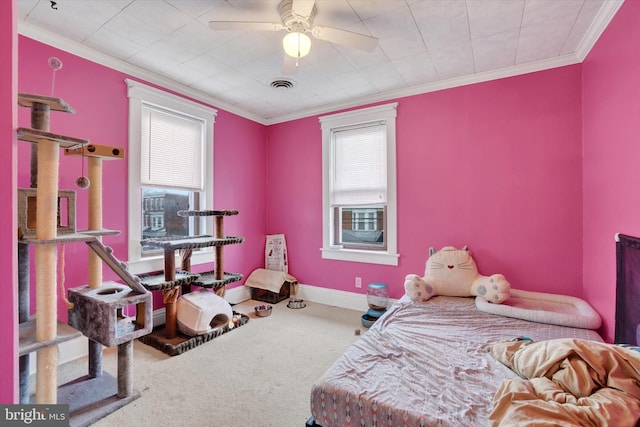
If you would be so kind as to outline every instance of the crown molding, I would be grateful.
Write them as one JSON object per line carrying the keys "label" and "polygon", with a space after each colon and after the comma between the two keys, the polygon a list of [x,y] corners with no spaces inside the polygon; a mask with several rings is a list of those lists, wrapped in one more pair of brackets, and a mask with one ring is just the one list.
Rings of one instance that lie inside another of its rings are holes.
{"label": "crown molding", "polygon": [[578,46],[575,53],[569,54],[554,58],[453,78],[355,99],[348,102],[339,103],[308,109],[294,113],[270,118],[264,118],[197,90],[100,52],[73,41],[37,27],[22,20],[18,20],[18,33],[46,44],[162,87],[253,121],[267,126],[370,104],[380,102],[473,84],[531,73],[581,63],[586,57],[624,2],[624,0],[605,0],[595,19]]}
{"label": "crown molding", "polygon": [[299,113],[276,117],[266,120],[266,124],[270,125],[337,111],[379,102],[388,101],[400,98],[473,84],[531,73],[575,64],[581,62],[575,54],[568,54],[563,56],[550,59],[523,64],[505,68],[447,79],[403,89],[389,91],[371,96],[359,98],[351,101],[318,108],[305,110]]}
{"label": "crown molding", "polygon": [[624,0],[605,0],[600,10],[576,49],[576,55],[580,62],[584,61],[584,60],[620,8],[624,2]]}

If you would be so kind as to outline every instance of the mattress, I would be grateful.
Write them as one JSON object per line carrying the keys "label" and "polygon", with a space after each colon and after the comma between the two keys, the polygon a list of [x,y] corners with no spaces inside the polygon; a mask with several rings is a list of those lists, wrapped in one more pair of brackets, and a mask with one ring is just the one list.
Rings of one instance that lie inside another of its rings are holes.
{"label": "mattress", "polygon": [[487,426],[494,394],[504,379],[515,378],[516,374],[490,356],[487,350],[489,344],[498,341],[527,337],[535,341],[557,338],[576,338],[603,341],[595,331],[533,322],[491,314],[477,310],[474,299],[468,298],[438,296],[420,304],[402,300],[396,303],[337,360],[311,388],[311,414],[317,424],[323,427],[376,426]]}

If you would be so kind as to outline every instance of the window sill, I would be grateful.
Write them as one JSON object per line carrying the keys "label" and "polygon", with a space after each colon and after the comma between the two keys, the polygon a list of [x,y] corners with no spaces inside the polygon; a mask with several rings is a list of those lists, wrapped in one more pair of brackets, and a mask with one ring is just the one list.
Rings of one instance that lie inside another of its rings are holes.
{"label": "window sill", "polygon": [[[128,269],[130,273],[137,275],[159,271],[164,271],[164,258],[161,254],[157,256],[149,257],[140,260],[128,262]],[[194,253],[191,258],[191,266],[202,264],[213,263],[214,259],[213,251],[209,250],[205,250]],[[181,258],[176,250],[175,264],[178,269],[181,263]]]}
{"label": "window sill", "polygon": [[380,251],[370,251],[349,249],[329,248],[321,248],[322,256],[323,259],[328,259],[345,261],[397,266],[398,262],[399,254]]}

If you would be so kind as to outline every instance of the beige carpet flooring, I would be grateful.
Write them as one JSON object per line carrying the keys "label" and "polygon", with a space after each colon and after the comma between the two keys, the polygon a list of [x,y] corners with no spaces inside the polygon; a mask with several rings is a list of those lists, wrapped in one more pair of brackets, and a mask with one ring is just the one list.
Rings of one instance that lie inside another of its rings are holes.
{"label": "beige carpet flooring", "polygon": [[[358,337],[355,330],[366,332],[360,322],[361,312],[308,302],[304,309],[288,309],[286,300],[275,305],[271,316],[262,318],[254,316],[253,307],[260,302],[247,301],[233,307],[235,311],[249,315],[249,323],[177,356],[169,356],[136,340],[134,344],[133,388],[141,393],[141,397],[97,422],[94,426],[138,426],[281,427],[302,427],[309,416],[309,398],[311,386],[324,372]],[[61,384],[87,374],[87,360],[82,359],[61,366],[58,375]],[[104,372],[117,376],[117,348],[104,350],[103,360]]]}

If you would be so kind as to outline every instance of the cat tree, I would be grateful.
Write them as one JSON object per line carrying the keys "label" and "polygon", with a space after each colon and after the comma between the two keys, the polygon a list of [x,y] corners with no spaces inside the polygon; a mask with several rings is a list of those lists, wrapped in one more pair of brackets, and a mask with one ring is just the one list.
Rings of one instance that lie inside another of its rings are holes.
{"label": "cat tree", "polygon": [[[36,276],[36,303],[38,312],[35,321],[35,338],[31,326],[28,321],[20,325],[26,348],[20,352],[20,357],[27,357],[28,351],[37,351],[36,389],[36,403],[57,403],[57,387],[58,343],[75,337],[75,333],[69,332],[58,338],[56,294],[57,268],[57,246],[55,245],[58,232],[58,208],[59,202],[57,185],[58,179],[59,147],[69,147],[82,146],[89,141],[49,133],[51,110],[74,114],[74,109],[60,99],[54,98],[19,94],[18,102],[20,106],[31,108],[31,128],[21,128],[17,130],[19,140],[34,143],[31,152],[31,185],[35,190],[19,193],[19,207],[18,218],[21,225],[19,235],[22,244],[27,243],[25,238],[36,237],[31,244],[40,243],[35,246]],[[19,272],[29,271],[28,247],[25,256],[23,247]],[[75,206],[75,198],[66,193],[67,207],[70,218],[76,214],[68,206]],[[29,317],[29,307],[24,307],[25,299],[20,297],[21,306],[19,310],[23,315],[25,311]],[[75,228],[75,223],[67,223],[67,229],[61,228],[62,233]],[[35,348],[26,345],[34,342],[41,343]],[[23,362],[22,369],[26,368],[28,377],[28,362]],[[21,279],[20,289],[26,284]],[[21,384],[26,382],[21,378]]]}
{"label": "cat tree", "polygon": [[[164,250],[164,272],[141,276],[143,286],[150,290],[162,290],[166,311],[164,328],[158,328],[139,340],[173,356],[193,348],[248,322],[248,316],[242,314],[234,313],[235,322],[213,330],[207,333],[191,337],[179,333],[177,326],[177,302],[180,295],[190,292],[192,286],[208,289],[223,297],[228,284],[242,280],[243,276],[237,273],[224,272],[224,246],[242,243],[244,238],[224,235],[224,217],[238,215],[238,210],[203,210],[199,211],[179,211],[178,215],[184,217],[214,216],[215,231],[213,236],[206,235],[175,238],[145,239],[141,243],[145,246]],[[213,246],[215,254],[215,269],[205,273],[192,273],[190,260],[193,250],[208,248]],[[176,250],[181,254],[181,270],[177,269],[175,264]]]}
{"label": "cat tree", "polygon": [[[102,229],[102,176],[101,159],[123,158],[123,152],[117,148],[93,145],[87,140],[49,133],[50,110],[74,114],[74,109],[59,98],[19,93],[18,105],[32,109],[31,128],[17,128],[18,139],[32,143],[31,172],[31,189],[18,189],[19,254],[20,370],[20,403],[29,403],[28,380],[28,354],[37,352],[35,404],[69,403],[71,425],[88,425],[105,416],[139,396],[132,388],[132,340],[152,331],[151,316],[151,295],[113,254],[111,249],[102,244],[101,236],[116,234],[120,232]],[[84,241],[91,250],[89,257],[89,285],[69,290],[69,323],[75,330],[57,322],[57,301],[56,294],[58,259],[57,250],[60,245]],[[78,232],[75,225],[75,191],[57,190],[60,147],[69,155],[80,155],[89,158],[90,176],[94,183],[89,195],[89,230]],[[59,387],[57,383],[58,344],[79,336],[80,332],[89,338],[90,354],[89,376]],[[117,398],[113,398],[108,391],[113,381],[102,374],[101,346],[118,346]],[[35,320],[29,316],[29,245],[35,245],[36,279],[36,313]],[[102,262],[106,263],[126,285],[102,281]],[[134,322],[124,314],[123,307],[136,306],[137,315]]]}

